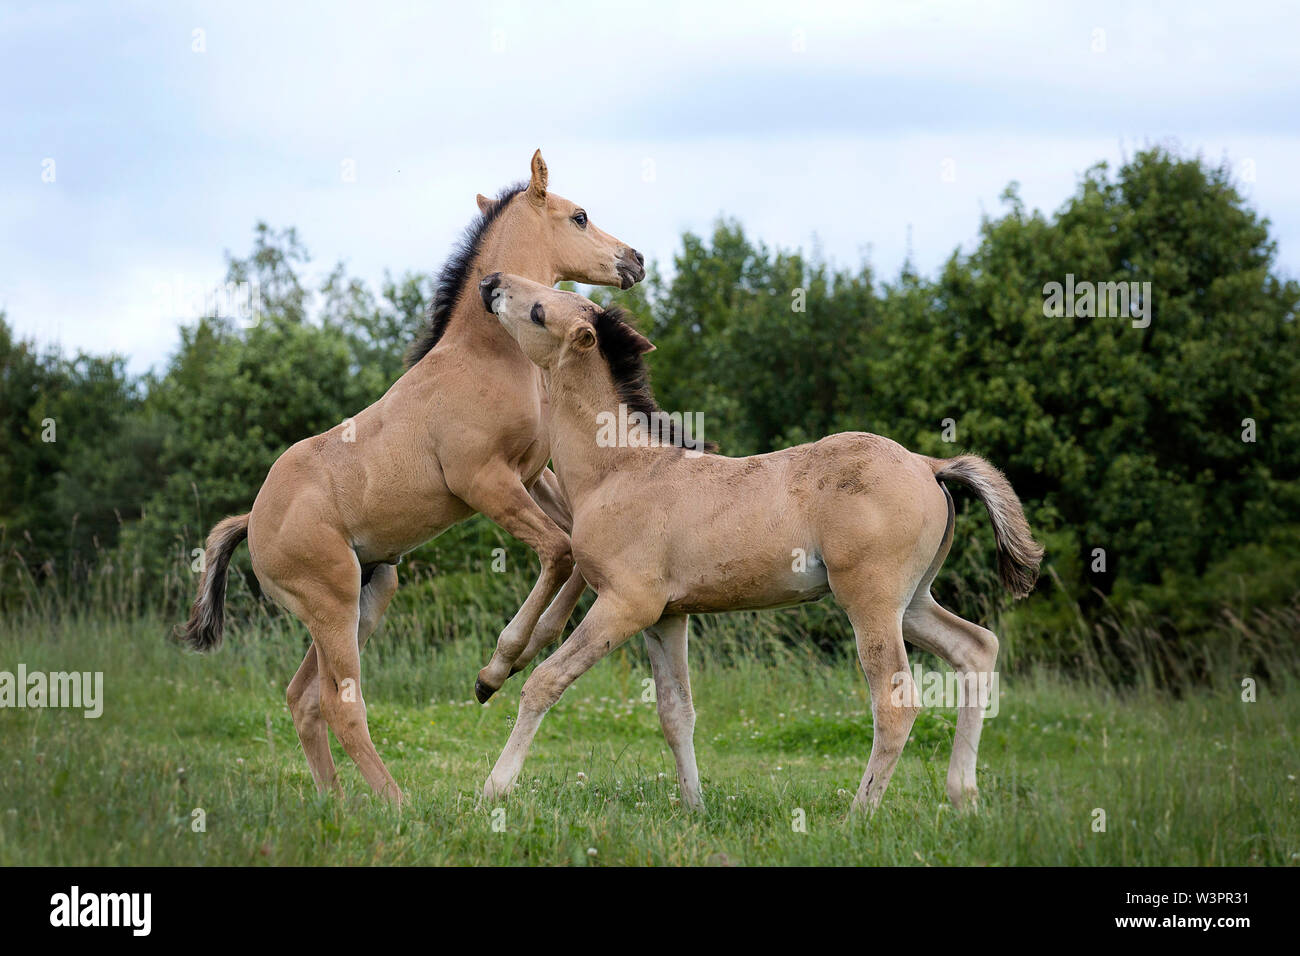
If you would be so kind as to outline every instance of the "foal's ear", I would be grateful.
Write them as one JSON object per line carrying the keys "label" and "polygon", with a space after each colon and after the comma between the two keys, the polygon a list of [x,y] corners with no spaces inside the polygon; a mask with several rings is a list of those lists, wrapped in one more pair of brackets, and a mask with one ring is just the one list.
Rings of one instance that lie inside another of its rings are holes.
{"label": "foal's ear", "polygon": [[573,347],[580,352],[584,352],[588,351],[595,346],[597,341],[595,333],[591,326],[585,324],[581,324],[574,329],[570,336],[570,341]]}
{"label": "foal's ear", "polygon": [[476,195],[476,203],[481,214],[486,215],[494,205],[494,201],[486,197],[480,193]]}
{"label": "foal's ear", "polygon": [[546,199],[548,186],[548,172],[546,164],[538,148],[533,155],[531,162],[531,177],[528,190],[530,200],[538,204],[544,204]]}
{"label": "foal's ear", "polygon": [[656,350],[656,346],[651,341],[629,325],[625,325],[626,331],[630,339],[634,342],[638,352],[642,354],[648,353]]}

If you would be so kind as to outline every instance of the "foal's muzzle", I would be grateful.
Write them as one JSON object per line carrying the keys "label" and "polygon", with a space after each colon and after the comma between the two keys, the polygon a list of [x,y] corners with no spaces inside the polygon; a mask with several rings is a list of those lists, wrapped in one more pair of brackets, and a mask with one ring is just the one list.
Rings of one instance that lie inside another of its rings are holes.
{"label": "foal's muzzle", "polygon": [[490,312],[494,311],[493,307],[496,294],[502,279],[502,274],[499,272],[494,272],[485,277],[479,284],[480,294],[486,310]]}
{"label": "foal's muzzle", "polygon": [[623,252],[616,264],[616,269],[620,282],[621,289],[625,290],[643,279],[646,274],[643,255],[634,249],[629,248]]}

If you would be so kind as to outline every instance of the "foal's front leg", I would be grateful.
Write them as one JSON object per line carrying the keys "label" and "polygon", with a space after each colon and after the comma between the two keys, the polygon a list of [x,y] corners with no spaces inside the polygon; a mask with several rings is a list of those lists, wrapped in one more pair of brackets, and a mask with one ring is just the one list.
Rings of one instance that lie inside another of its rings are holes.
{"label": "foal's front leg", "polygon": [[513,472],[504,467],[488,475],[479,474],[473,488],[458,496],[536,552],[541,562],[541,571],[538,580],[523,604],[501,634],[491,660],[480,672],[475,684],[475,696],[484,704],[509,676],[511,668],[526,646],[542,613],[574,568],[568,535],[545,513]]}
{"label": "foal's front leg", "polygon": [[588,586],[580,570],[576,567],[542,615],[526,646],[512,666],[511,675],[521,671],[544,649],[559,638]]}
{"label": "foal's front leg", "polygon": [[[536,624],[524,648],[512,664],[510,675],[521,671],[546,647],[560,637],[587,586],[580,570],[575,567]],[[559,527],[568,534],[572,528],[572,514],[559,486],[558,479],[549,468],[545,468],[529,492],[546,514],[554,520]]]}
{"label": "foal's front leg", "polygon": [[522,688],[518,716],[509,738],[484,787],[483,795],[487,801],[505,796],[513,787],[543,716],[569,686],[599,660],[659,617],[659,610],[650,611],[621,601],[613,596],[599,596],[590,611],[567,641],[532,673]]}

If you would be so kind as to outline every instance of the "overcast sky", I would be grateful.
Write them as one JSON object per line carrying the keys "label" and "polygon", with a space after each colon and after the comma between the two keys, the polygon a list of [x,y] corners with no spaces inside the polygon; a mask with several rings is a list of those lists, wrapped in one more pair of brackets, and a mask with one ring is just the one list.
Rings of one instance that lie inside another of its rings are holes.
{"label": "overcast sky", "polygon": [[767,244],[819,250],[839,265],[869,260],[883,278],[895,276],[909,249],[919,270],[930,274],[956,247],[971,248],[982,213],[997,214],[1001,190],[1014,179],[1030,207],[1057,210],[1087,167],[1162,142],[1234,166],[1250,203],[1272,220],[1282,272],[1300,275],[1300,71],[1296,68],[1300,12],[1287,3],[855,3],[759,2],[473,3],[24,3],[5,0],[0,7],[0,306],[21,334],[74,349],[128,354],[135,372],[162,362],[177,343],[176,319],[163,290],[212,287],[224,277],[223,252],[246,253],[256,220],[297,228],[313,256],[313,277],[339,261],[375,286],[385,269],[432,271],[475,211],[474,198],[525,176],[532,149],[543,148],[554,190],[586,206],[594,222],[668,266],[684,229],[705,232],[720,213],[735,217]]}

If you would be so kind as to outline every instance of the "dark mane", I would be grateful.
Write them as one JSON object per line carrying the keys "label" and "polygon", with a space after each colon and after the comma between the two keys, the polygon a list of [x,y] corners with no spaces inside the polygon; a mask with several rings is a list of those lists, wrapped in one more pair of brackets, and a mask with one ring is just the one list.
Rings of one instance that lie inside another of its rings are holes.
{"label": "dark mane", "polygon": [[445,332],[453,309],[469,276],[470,268],[479,251],[479,247],[488,230],[512,198],[525,190],[529,182],[522,181],[504,189],[490,207],[471,222],[455,246],[440,272],[433,303],[428,312],[427,322],[408,349],[406,357],[406,369],[411,368],[433,349]]}
{"label": "dark mane", "polygon": [[[638,412],[645,415],[648,421],[654,422],[656,415],[666,415],[658,405],[652,391],[640,341],[628,319],[627,313],[616,305],[597,313],[593,321],[599,349],[609,368],[620,402],[626,405],[629,413]],[[671,444],[680,447],[698,447],[701,451],[713,452],[718,449],[713,442],[703,442],[701,447],[697,445],[700,435],[691,435],[691,445],[686,445],[686,438],[677,422],[669,419],[670,426],[669,437]]]}

